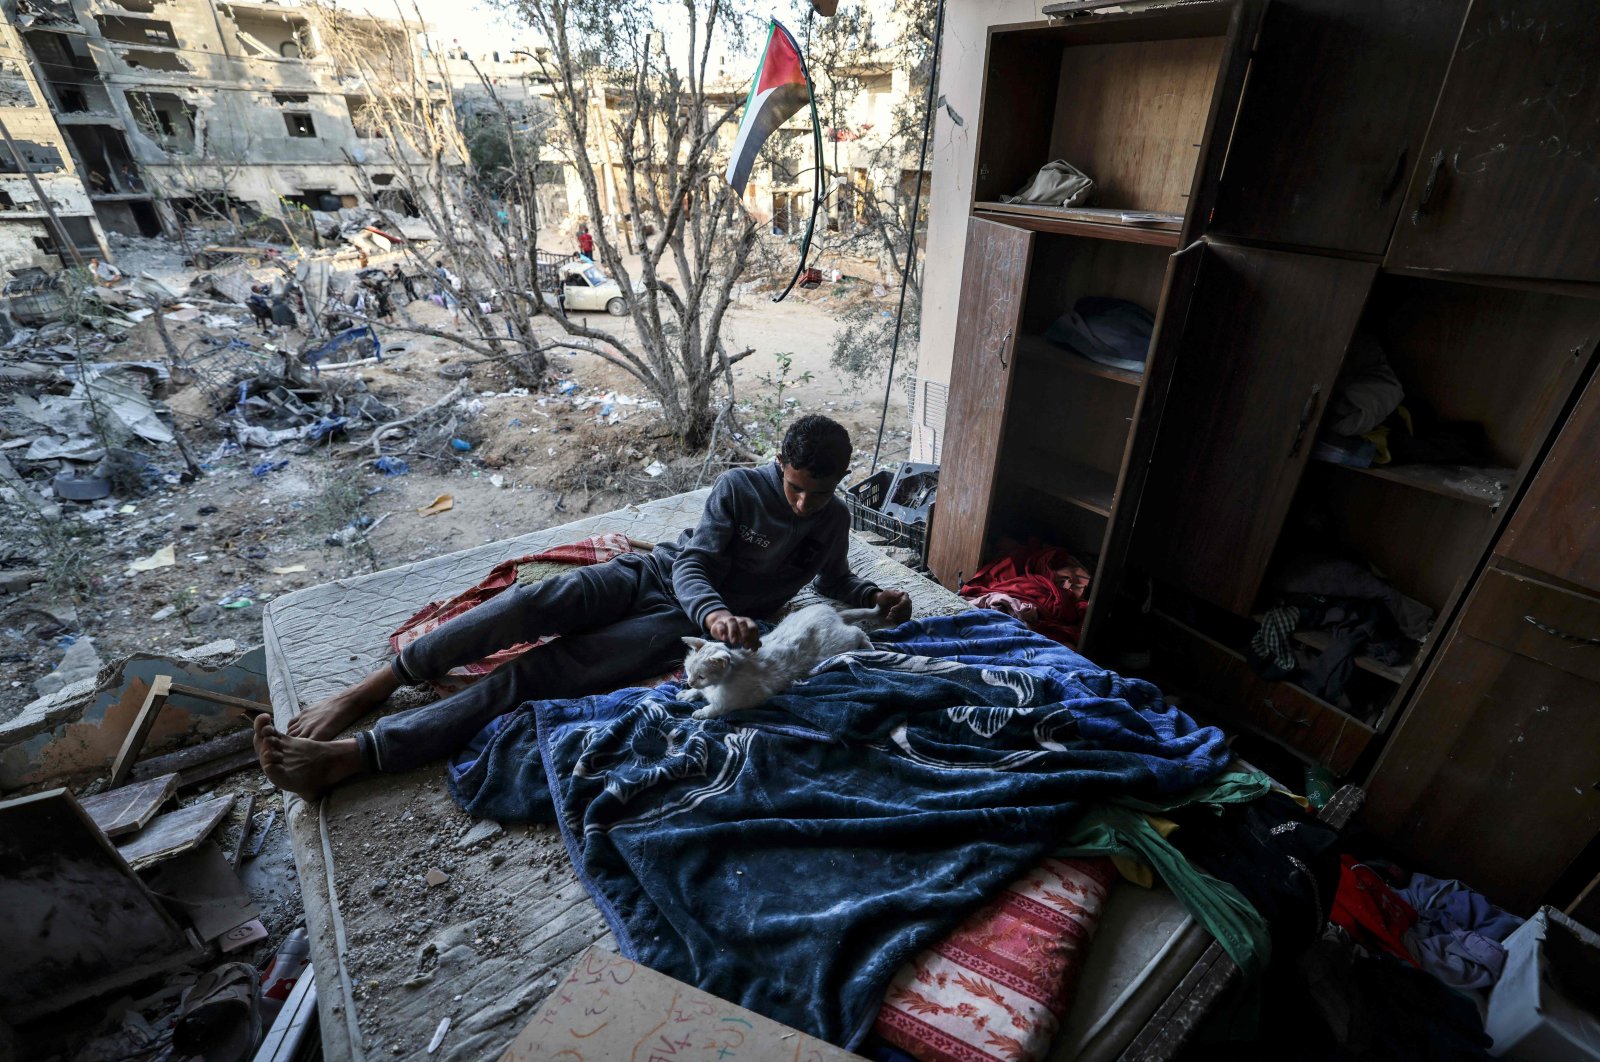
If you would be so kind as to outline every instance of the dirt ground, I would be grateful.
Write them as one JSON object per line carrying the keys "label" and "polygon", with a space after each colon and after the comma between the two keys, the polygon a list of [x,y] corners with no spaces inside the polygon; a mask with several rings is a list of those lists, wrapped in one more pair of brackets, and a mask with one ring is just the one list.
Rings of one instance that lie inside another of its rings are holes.
{"label": "dirt ground", "polygon": [[[66,520],[93,520],[91,535],[77,546],[88,583],[65,615],[59,594],[44,585],[0,597],[0,657],[10,673],[0,685],[0,720],[37,696],[33,683],[60,662],[66,637],[90,636],[105,661],[137,650],[157,653],[229,636],[245,646],[259,643],[262,605],[299,588],[445,553],[709,483],[728,463],[678,451],[633,378],[589,353],[552,356],[552,386],[531,393],[498,365],[482,363],[450,341],[379,328],[387,351],[382,363],[342,370],[403,415],[435,402],[461,381],[470,388],[468,412],[458,415],[453,434],[472,448],[418,453],[408,438],[386,441],[382,451],[409,462],[408,475],[386,475],[374,470],[370,428],[321,446],[297,442],[266,450],[222,451],[216,404],[178,372],[166,397],[205,474],[187,484],[161,483],[142,496],[118,496],[92,503],[61,502]],[[870,298],[870,283],[796,291],[782,305],[752,291],[729,311],[726,332],[730,349],[756,348],[735,370],[741,423],[731,426],[745,445],[762,452],[773,442],[760,426],[809,411],[833,415],[850,429],[858,450],[848,483],[866,474],[885,391],[883,378],[863,384],[831,369],[832,308],[843,298]],[[898,385],[891,392],[883,461],[903,460],[909,449],[904,392]],[[163,359],[151,322],[142,323],[103,357],[109,359]],[[147,243],[138,264],[173,284],[188,283],[180,264]],[[406,310],[418,324],[449,327],[449,315],[429,302],[416,302]],[[303,339],[293,333],[267,338],[242,325],[235,334],[252,343],[295,349]],[[175,565],[129,573],[128,564],[171,545]],[[170,324],[178,349],[192,351],[204,325]],[[782,402],[777,401],[777,352],[794,354]],[[363,518],[372,524],[348,546],[328,539]],[[590,323],[627,334],[631,321],[589,314]],[[418,511],[445,494],[453,506],[433,516]],[[182,470],[174,451],[160,455],[159,468]],[[886,312],[894,312],[893,297],[879,297]]]}

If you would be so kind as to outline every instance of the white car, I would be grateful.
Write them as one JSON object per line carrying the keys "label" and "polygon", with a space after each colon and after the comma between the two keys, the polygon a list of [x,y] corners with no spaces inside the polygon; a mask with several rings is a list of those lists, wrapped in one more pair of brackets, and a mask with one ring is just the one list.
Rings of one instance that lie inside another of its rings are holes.
{"label": "white car", "polygon": [[629,310],[628,301],[617,282],[600,271],[596,265],[581,260],[563,263],[558,267],[566,311],[605,311],[614,316],[625,316]]}

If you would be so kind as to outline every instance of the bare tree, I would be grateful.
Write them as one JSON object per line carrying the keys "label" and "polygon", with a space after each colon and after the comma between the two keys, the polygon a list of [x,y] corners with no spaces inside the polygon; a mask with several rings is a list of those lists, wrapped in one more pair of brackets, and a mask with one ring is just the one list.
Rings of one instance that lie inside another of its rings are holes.
{"label": "bare tree", "polygon": [[521,15],[546,40],[549,50],[533,57],[551,83],[551,99],[567,153],[583,188],[599,257],[626,292],[638,290],[628,303],[633,335],[591,326],[561,312],[555,318],[569,336],[589,341],[591,351],[632,375],[660,402],[671,430],[691,449],[707,444],[717,419],[717,380],[725,380],[731,402],[732,364],[750,352],[729,352],[721,335],[722,323],[755,244],[757,225],[721,176],[721,134],[731,132],[744,92],[714,93],[707,74],[717,39],[740,31],[735,11],[722,0],[681,0],[673,5],[685,30],[684,55],[675,58],[651,27],[657,5],[644,0],[501,0],[508,9]]}
{"label": "bare tree", "polygon": [[[403,204],[433,230],[434,241],[402,243],[409,271],[443,294],[466,327],[468,335],[408,323],[391,328],[454,340],[473,352],[504,363],[530,386],[544,382],[549,346],[537,335],[533,320],[548,309],[540,294],[538,250],[540,231],[535,192],[536,158],[527,138],[519,135],[513,115],[498,100],[491,120],[502,123],[511,156],[492,182],[481,179],[455,121],[441,57],[418,57],[414,44],[422,21],[383,22],[318,5],[322,41],[344,77],[360,79],[367,95],[358,104],[362,137],[375,145],[360,157],[346,152],[364,197],[373,204]],[[313,291],[309,300],[322,305]]]}

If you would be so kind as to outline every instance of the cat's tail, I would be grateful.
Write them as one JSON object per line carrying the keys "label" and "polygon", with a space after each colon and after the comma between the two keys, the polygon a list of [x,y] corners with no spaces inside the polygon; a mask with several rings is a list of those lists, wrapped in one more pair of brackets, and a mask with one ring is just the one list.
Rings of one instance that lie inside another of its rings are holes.
{"label": "cat's tail", "polygon": [[868,630],[878,630],[889,626],[885,613],[879,609],[875,608],[846,609],[838,611],[839,617],[846,624]]}

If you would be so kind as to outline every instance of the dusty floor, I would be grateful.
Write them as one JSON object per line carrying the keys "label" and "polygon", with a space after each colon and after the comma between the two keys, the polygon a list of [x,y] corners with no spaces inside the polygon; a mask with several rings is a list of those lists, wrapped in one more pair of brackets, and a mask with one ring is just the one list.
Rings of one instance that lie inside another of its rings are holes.
{"label": "dusty floor", "polygon": [[[377,473],[366,431],[321,447],[295,442],[273,449],[220,455],[215,406],[202,400],[206,382],[177,375],[167,402],[207,473],[190,484],[160,484],[144,496],[62,504],[68,520],[92,521],[90,535],[75,547],[88,584],[75,599],[76,621],[61,618],[61,596],[43,585],[0,597],[0,660],[10,673],[0,683],[0,720],[37,696],[33,683],[61,661],[65,636],[90,636],[104,660],[137,650],[160,652],[228,636],[247,646],[260,641],[260,605],[297,588],[434,556],[702,485],[727,465],[678,452],[635,379],[590,353],[555,354],[550,367],[558,388],[531,394],[498,365],[483,363],[448,340],[380,328],[388,352],[383,362],[340,371],[360,378],[374,396],[405,414],[435,402],[460,380],[470,386],[471,413],[458,418],[454,433],[473,449],[416,453],[404,438],[383,447],[411,465],[406,476]],[[835,325],[830,307],[843,298],[872,297],[858,284],[846,295],[831,287],[793,293],[782,305],[755,291],[730,310],[726,332],[731,349],[757,349],[736,367],[740,440],[757,451],[771,448],[773,428],[801,412],[827,412],[849,427],[859,451],[849,482],[867,471],[885,390],[882,377],[865,385],[833,370],[828,358]],[[892,391],[883,461],[907,457],[905,394],[898,385]],[[163,358],[152,325],[146,321],[104,356],[120,360]],[[136,264],[171,282],[186,281],[180,256],[153,254],[146,250]],[[205,350],[199,336],[220,334],[196,324],[171,324],[173,339],[186,358]],[[449,327],[448,314],[430,303],[416,302],[406,310],[419,325]],[[329,545],[328,536],[363,517],[376,522],[353,546]],[[130,575],[129,563],[172,545],[175,565]],[[235,334],[253,344],[295,348],[298,335],[265,337],[243,326]],[[794,354],[780,402],[776,385],[779,351]],[[631,321],[595,314],[588,323],[630,334]],[[448,493],[454,507],[431,517],[416,511]],[[175,451],[160,455],[162,469],[181,470]],[[287,460],[287,466],[255,476],[252,467]],[[251,601],[244,607],[220,607],[229,597]]]}

